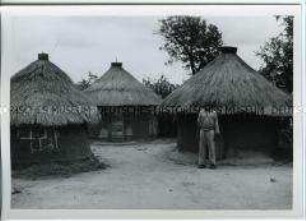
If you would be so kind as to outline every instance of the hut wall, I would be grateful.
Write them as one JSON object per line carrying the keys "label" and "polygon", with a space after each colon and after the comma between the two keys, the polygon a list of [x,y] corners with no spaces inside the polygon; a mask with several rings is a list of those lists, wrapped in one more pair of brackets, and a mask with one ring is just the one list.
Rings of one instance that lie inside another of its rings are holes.
{"label": "hut wall", "polygon": [[157,116],[158,122],[158,137],[174,138],[177,137],[177,123],[176,118],[172,115],[163,113]]}
{"label": "hut wall", "polygon": [[275,121],[267,119],[254,119],[250,118],[250,119],[244,121],[244,122],[232,120],[221,120],[223,131],[222,135],[224,139],[225,143],[224,147],[225,149],[224,151],[227,157],[231,157],[239,155],[239,152],[250,152],[248,151],[265,153],[270,156],[273,151],[278,145],[278,141],[277,124]]}
{"label": "hut wall", "polygon": [[[270,155],[276,147],[277,149],[278,143],[277,122],[270,120],[260,120],[253,118],[244,119],[242,120],[238,118],[229,120],[228,118],[224,117],[219,119],[219,124],[222,137],[216,138],[216,150],[218,159],[235,156],[240,151],[259,151]],[[199,133],[196,121],[198,115],[187,115],[189,116],[179,117],[178,122],[178,137],[177,144],[179,149],[185,151],[198,152],[199,144]]]}
{"label": "hut wall", "polygon": [[62,160],[69,161],[81,160],[92,157],[92,152],[90,148],[90,144],[88,138],[88,134],[86,133],[86,129],[84,125],[80,125],[76,126],[62,127],[59,132],[60,133],[59,142],[61,153],[62,157],[63,156]]}
{"label": "hut wall", "polygon": [[[87,137],[87,134],[84,126],[78,125],[73,126],[69,126],[57,128],[57,140],[58,148],[53,147],[53,148],[46,147],[47,143],[45,143],[42,150],[31,151],[31,142],[38,142],[33,140],[20,139],[20,136],[18,135],[20,128],[11,128],[11,142],[12,164],[13,169],[24,168],[31,165],[36,164],[42,164],[55,162],[68,164],[70,162],[74,162],[80,160],[84,160],[88,158],[92,157],[92,154]],[[43,128],[49,131],[47,135],[52,137],[55,135],[51,132],[54,128]],[[25,132],[31,130],[31,126],[26,126],[21,129]]]}

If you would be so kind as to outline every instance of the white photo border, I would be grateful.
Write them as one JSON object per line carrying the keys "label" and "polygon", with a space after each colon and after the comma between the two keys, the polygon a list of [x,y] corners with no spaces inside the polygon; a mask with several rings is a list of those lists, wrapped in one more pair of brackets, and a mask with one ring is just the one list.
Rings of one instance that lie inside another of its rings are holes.
{"label": "white photo border", "polygon": [[[33,6],[5,6],[1,7],[2,22],[1,81],[1,121],[2,175],[2,192],[3,196],[2,207],[2,219],[105,219],[111,219],[115,218],[130,219],[148,218],[153,219],[191,219],[242,218],[295,218],[303,216],[303,203],[304,197],[303,185],[305,182],[304,171],[305,155],[305,137],[304,133],[305,129],[305,99],[305,69],[304,65],[305,57],[305,33],[302,34],[302,30],[305,30],[305,15],[302,11],[303,6],[295,1],[295,4],[267,5],[249,5],[245,4],[241,5],[236,4],[222,5],[204,5],[162,5],[118,5],[114,6],[110,5],[70,6]],[[4,53],[10,51],[13,43],[11,39],[11,18],[16,15],[20,16],[47,15],[54,16],[65,15],[69,16],[106,15],[131,15],[135,16],[152,15],[189,14],[203,14],[205,11],[205,16],[240,16],[287,15],[295,15],[294,24],[294,105],[298,110],[294,112],[294,134],[293,193],[293,210],[165,210],[142,210],[125,209],[77,210],[72,209],[66,210],[31,210],[11,209],[11,175],[10,152],[10,124],[9,111],[11,66],[9,65],[12,58],[11,53]]]}

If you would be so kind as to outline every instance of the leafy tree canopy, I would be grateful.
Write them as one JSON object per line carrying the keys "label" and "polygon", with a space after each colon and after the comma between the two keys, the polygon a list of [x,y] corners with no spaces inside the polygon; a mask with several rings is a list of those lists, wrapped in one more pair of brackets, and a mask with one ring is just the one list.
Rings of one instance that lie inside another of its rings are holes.
{"label": "leafy tree canopy", "polygon": [[164,75],[160,75],[162,76],[156,81],[152,81],[152,80],[148,78],[149,79],[143,79],[143,81],[144,85],[154,90],[155,93],[159,95],[163,98],[164,98],[167,96],[175,89],[179,86],[178,84],[174,84],[170,83],[170,82]]}
{"label": "leafy tree canopy", "polygon": [[280,88],[292,94],[293,88],[293,16],[276,16],[276,18],[279,23],[283,28],[283,32],[277,36],[272,38],[262,47],[260,49],[256,54],[263,60],[264,64],[260,68],[259,72],[263,75],[275,85]]}
{"label": "leafy tree canopy", "polygon": [[223,45],[222,38],[222,34],[219,30],[218,27],[212,24],[208,24],[204,18],[192,16],[171,16],[159,21],[160,25],[157,33],[163,38],[164,42],[160,49],[166,51],[170,57],[166,64],[171,64],[175,61],[179,61],[183,63],[183,68],[190,69],[193,75],[195,74],[218,55],[218,48]]}
{"label": "leafy tree canopy", "polygon": [[84,90],[88,88],[93,83],[98,79],[98,75],[97,74],[93,74],[93,73],[89,71],[81,81],[76,84],[77,86],[80,90]]}

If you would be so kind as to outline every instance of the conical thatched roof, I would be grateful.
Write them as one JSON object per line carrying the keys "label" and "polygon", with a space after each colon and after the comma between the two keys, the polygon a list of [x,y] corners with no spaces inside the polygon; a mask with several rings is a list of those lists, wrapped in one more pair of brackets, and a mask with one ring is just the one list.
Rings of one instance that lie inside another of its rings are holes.
{"label": "conical thatched roof", "polygon": [[263,108],[266,110],[275,107],[282,108],[292,105],[290,96],[274,86],[265,78],[249,66],[236,54],[238,48],[230,47],[222,47],[220,55],[199,72],[188,80],[179,88],[172,92],[162,103],[162,107],[166,107],[171,106],[184,108],[194,106],[205,106],[227,108],[231,108],[238,112],[248,112],[248,108],[258,109]]}
{"label": "conical thatched roof", "polygon": [[146,87],[135,78],[122,67],[122,63],[116,62],[112,62],[111,66],[107,72],[84,92],[96,102],[97,106],[146,106],[157,105],[161,103],[161,98],[151,89]]}
{"label": "conical thatched roof", "polygon": [[46,126],[61,126],[71,124],[94,123],[98,121],[98,114],[97,109],[81,91],[77,90],[72,81],[61,69],[49,61],[47,54],[42,53],[37,60],[33,62],[17,73],[11,78],[11,125],[32,124],[38,124]]}

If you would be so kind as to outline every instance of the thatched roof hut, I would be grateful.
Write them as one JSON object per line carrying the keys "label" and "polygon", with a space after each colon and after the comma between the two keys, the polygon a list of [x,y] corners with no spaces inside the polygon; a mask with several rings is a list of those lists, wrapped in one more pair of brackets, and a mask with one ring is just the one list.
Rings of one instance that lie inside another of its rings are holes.
{"label": "thatched roof hut", "polygon": [[151,89],[146,87],[141,83],[132,75],[128,72],[122,67],[122,63],[118,62],[112,62],[110,69],[90,87],[85,91],[89,96],[93,98],[97,106],[150,106],[159,105],[161,101],[160,97],[154,93]]}
{"label": "thatched roof hut", "polygon": [[71,124],[95,123],[98,119],[97,109],[86,95],[85,95],[74,86],[72,80],[58,67],[48,60],[48,54],[39,54],[39,59],[33,62],[15,74],[11,79],[11,105],[12,109],[11,114],[11,124],[16,126],[24,124],[37,124],[45,126],[63,126]]}
{"label": "thatched roof hut", "polygon": [[60,161],[62,160],[66,162],[70,160],[83,159],[92,155],[86,137],[86,125],[92,123],[97,123],[99,119],[97,108],[83,93],[76,89],[71,79],[58,67],[49,61],[48,54],[42,53],[38,55],[38,59],[14,75],[11,79],[11,119],[13,163],[17,165],[32,164],[33,162],[50,161]]}
{"label": "thatched roof hut", "polygon": [[144,138],[156,135],[156,121],[152,113],[152,108],[160,104],[161,98],[157,95],[151,89],[146,87],[122,67],[122,63],[118,62],[113,62],[107,72],[85,91],[86,94],[93,99],[95,103],[99,108],[103,117],[102,128],[100,128],[97,135],[101,138],[105,138],[112,141],[117,140],[127,140],[135,138]]}
{"label": "thatched roof hut", "polygon": [[172,93],[163,101],[162,106],[174,106],[181,107],[200,106],[223,107],[234,108],[236,113],[248,111],[247,107],[251,107],[259,109],[271,107],[286,107],[291,105],[291,99],[289,95],[274,86],[265,78],[248,65],[236,54],[238,48],[232,47],[221,47],[221,54],[198,73],[185,82],[182,86],[177,89]]}
{"label": "thatched roof hut", "polygon": [[220,152],[226,152],[230,149],[235,150],[239,148],[264,149],[270,149],[277,146],[277,133],[278,117],[283,116],[287,116],[291,114],[290,106],[292,106],[292,100],[290,96],[273,85],[261,75],[244,62],[236,53],[238,48],[232,47],[221,47],[219,56],[167,97],[161,104],[162,108],[173,107],[177,110],[190,110],[189,114],[185,114],[185,119],[179,112],[180,124],[179,122],[178,146],[182,149],[197,151],[198,145],[196,127],[196,110],[203,106],[215,108],[219,113],[224,141],[224,147],[220,147]]}

